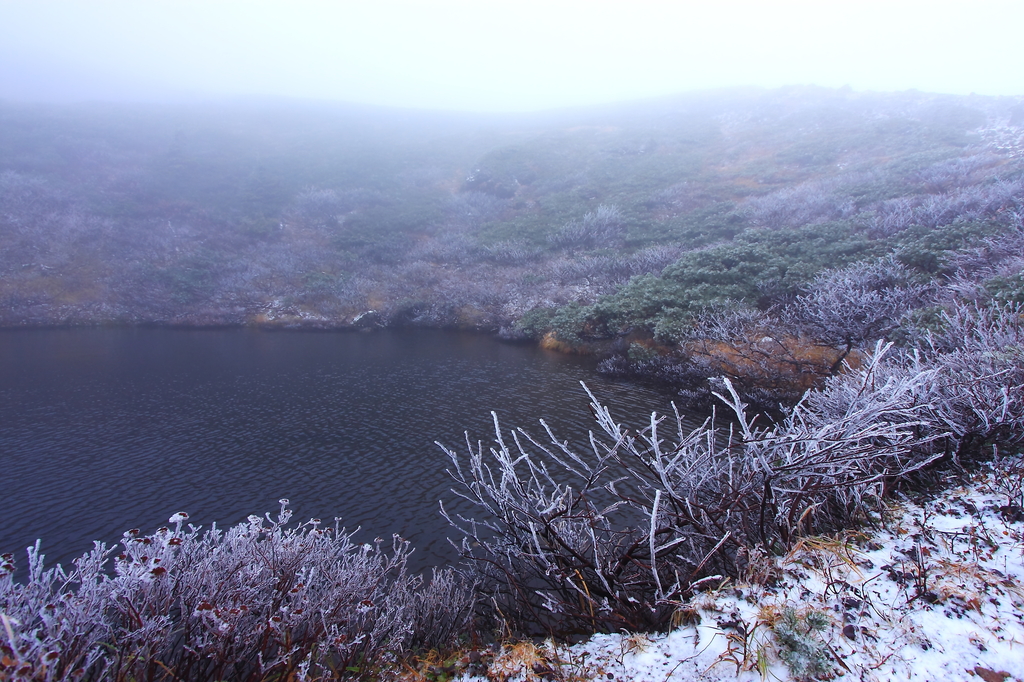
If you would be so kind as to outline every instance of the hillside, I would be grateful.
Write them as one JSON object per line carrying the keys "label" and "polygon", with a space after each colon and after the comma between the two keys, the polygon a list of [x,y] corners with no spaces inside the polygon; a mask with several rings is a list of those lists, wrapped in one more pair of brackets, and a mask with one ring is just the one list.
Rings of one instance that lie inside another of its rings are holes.
{"label": "hillside", "polygon": [[537,337],[553,330],[565,340],[616,336],[628,328],[669,329],[688,313],[712,302],[743,299],[764,308],[799,291],[817,271],[899,250],[907,263],[926,272],[940,271],[944,253],[1001,230],[1021,200],[1020,160],[1024,113],[1018,100],[909,93],[877,94],[807,88],[713,92],[617,106],[518,116],[457,115],[285,101],[237,101],[191,107],[37,106],[0,103],[0,323],[6,326],[103,323],[248,324],[319,327],[413,324],[477,328]]}

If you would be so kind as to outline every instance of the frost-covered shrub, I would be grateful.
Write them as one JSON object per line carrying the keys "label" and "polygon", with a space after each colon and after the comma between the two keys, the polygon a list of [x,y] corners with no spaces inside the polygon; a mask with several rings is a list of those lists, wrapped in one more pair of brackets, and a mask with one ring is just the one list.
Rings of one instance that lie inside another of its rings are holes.
{"label": "frost-covered shrub", "polygon": [[412,605],[412,627],[408,645],[414,649],[445,649],[471,632],[471,621],[474,609],[475,585],[466,582],[465,577],[450,569],[440,569],[434,568],[431,581],[413,594]]}
{"label": "frost-covered shrub", "polygon": [[1024,178],[997,180],[987,184],[957,186],[945,193],[915,195],[896,198],[879,203],[872,218],[872,233],[877,236],[890,236],[915,225],[933,228],[955,223],[994,219],[1004,223],[1009,213],[1020,209],[1024,203]]}
{"label": "frost-covered shrub", "polygon": [[111,634],[111,626],[107,618],[109,587],[102,569],[107,552],[99,545],[75,562],[75,570],[67,572],[60,566],[45,571],[38,541],[28,552],[29,569],[28,578],[24,585],[14,583],[14,557],[9,554],[4,555],[0,570],[0,618],[4,632],[0,634],[0,679],[77,680],[104,670],[107,662],[101,642],[108,641]]}
{"label": "frost-covered shrub", "polygon": [[683,250],[679,247],[666,246],[662,245],[649,247],[636,252],[630,258],[631,274],[636,275],[654,272],[660,272],[663,268],[677,260]]}
{"label": "frost-covered shrub", "polygon": [[125,534],[111,576],[103,570],[110,553],[100,545],[78,561],[70,574],[58,567],[44,572],[38,550],[30,551],[29,579],[23,584],[12,582],[13,565],[6,561],[0,581],[0,611],[9,630],[0,672],[40,680],[75,678],[123,680],[187,679],[206,680],[321,679],[365,672],[415,643],[447,644],[466,622],[472,604],[466,587],[449,571],[436,573],[428,586],[405,570],[410,546],[399,538],[362,545],[340,527],[325,527],[317,520],[287,527],[291,514],[284,500],[277,518],[251,516],[247,522],[226,530],[183,527],[187,515],[175,514],[172,525],[145,536],[135,529]]}
{"label": "frost-covered shrub", "polygon": [[464,535],[462,554],[476,568],[485,593],[492,595],[494,613],[525,632],[664,628],[671,611],[668,604],[686,594],[693,582],[713,572],[735,574],[742,568],[741,547],[785,548],[800,535],[836,528],[859,517],[878,502],[886,480],[907,474],[935,460],[918,399],[932,373],[880,375],[886,348],[880,346],[864,366],[832,381],[821,393],[831,396],[827,418],[809,402],[798,404],[786,419],[774,425],[757,427],[727,380],[720,395],[734,415],[734,425],[723,429],[710,420],[696,429],[688,429],[678,414],[668,422],[654,414],[644,428],[632,429],[614,420],[606,407],[591,402],[601,436],[591,435],[589,452],[580,452],[556,437],[542,421],[547,438],[537,439],[521,429],[504,434],[495,420],[495,443],[489,449],[470,443],[467,459],[446,448],[459,495],[477,508],[475,518],[448,518]]}
{"label": "frost-covered shrub", "polygon": [[844,194],[844,189],[855,178],[831,179],[803,183],[794,187],[781,189],[762,196],[746,200],[741,209],[753,226],[774,229],[785,227],[791,228],[821,222],[849,217],[856,211],[853,200]]}
{"label": "frost-covered shrub", "polygon": [[539,255],[539,250],[520,240],[505,240],[496,243],[484,249],[485,258],[497,264],[504,265],[523,265],[536,259]]}
{"label": "frost-covered shrub", "polygon": [[446,207],[450,222],[454,225],[462,227],[469,227],[481,223],[498,219],[505,210],[510,206],[511,202],[508,198],[502,198],[489,193],[474,191],[462,191],[451,196]]}
{"label": "frost-covered shrub", "polygon": [[625,233],[621,212],[616,206],[599,205],[594,212],[588,212],[580,219],[571,220],[549,237],[549,242],[557,248],[572,249],[609,247],[619,245]]}
{"label": "frost-covered shrub", "polygon": [[922,354],[913,358],[915,363],[925,363],[936,369],[936,379],[931,388],[928,405],[930,419],[952,434],[956,452],[962,453],[983,440],[994,438],[1018,441],[1024,437],[1024,306],[1014,303],[1002,305],[981,306],[965,304],[955,305],[943,313],[940,330],[927,334],[923,344]]}
{"label": "frost-covered shrub", "polygon": [[892,257],[870,262],[857,263],[845,268],[826,271],[818,275],[808,287],[786,310],[785,317],[789,324],[818,343],[844,350],[840,362],[855,348],[862,348],[888,336],[899,327],[902,316],[927,302],[929,288],[916,280],[912,272]]}
{"label": "frost-covered shrub", "polygon": [[436,237],[428,239],[417,245],[410,253],[410,257],[416,260],[421,260],[432,263],[461,265],[474,259],[477,248],[475,243],[463,234],[450,232],[444,232]]}
{"label": "frost-covered shrub", "polygon": [[[741,575],[751,548],[771,552],[788,548],[802,535],[831,531],[866,517],[894,482],[938,461],[976,452],[981,442],[1012,442],[1024,439],[1024,311],[1017,305],[982,307],[958,303],[943,311],[938,329],[924,333],[917,347],[898,348],[878,341],[859,361],[808,393],[775,423],[765,424],[754,418],[729,379],[718,380],[718,394],[733,416],[725,428],[710,419],[696,429],[687,426],[678,413],[668,420],[653,414],[643,427],[626,427],[591,396],[597,427],[584,451],[560,439],[541,421],[545,437],[537,438],[521,429],[503,433],[495,419],[495,441],[489,448],[468,440],[466,457],[444,447],[452,462],[457,494],[476,508],[473,516],[448,518],[463,535],[462,552],[491,598],[492,615],[525,632],[550,633],[667,627],[673,603],[686,597],[696,582],[709,575]],[[625,354],[603,365],[606,372],[627,372],[636,364],[659,363],[687,371],[677,360],[635,356],[633,363]],[[745,327],[756,310],[719,320],[724,330],[734,323]],[[794,674],[811,674],[793,657]]]}
{"label": "frost-covered shrub", "polygon": [[948,291],[963,299],[974,300],[993,298],[1000,302],[1018,302],[1015,280],[1019,281],[1021,271],[1024,270],[1024,212],[1015,212],[1009,217],[1014,226],[995,237],[987,239],[978,247],[955,254],[950,263],[956,271],[956,275],[946,287]]}
{"label": "frost-covered shrub", "polygon": [[937,162],[917,173],[914,179],[924,184],[926,189],[931,192],[942,192],[976,183],[975,174],[979,171],[987,169],[1000,163],[1000,159],[992,154],[977,154],[966,157],[958,157]]}
{"label": "frost-covered shrub", "polygon": [[584,284],[597,286],[623,283],[634,276],[659,271],[676,260],[680,251],[676,248],[659,246],[647,248],[630,255],[564,256],[553,260],[546,264],[544,271],[550,279],[561,284]]}

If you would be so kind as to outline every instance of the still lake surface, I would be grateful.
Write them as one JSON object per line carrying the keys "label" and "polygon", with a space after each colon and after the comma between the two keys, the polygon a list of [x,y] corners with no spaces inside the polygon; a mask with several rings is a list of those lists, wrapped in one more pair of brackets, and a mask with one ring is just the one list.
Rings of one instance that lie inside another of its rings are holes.
{"label": "still lake surface", "polygon": [[450,463],[434,440],[465,452],[465,432],[486,443],[494,439],[490,411],[496,411],[505,430],[520,426],[538,435],[543,417],[561,438],[581,439],[592,424],[582,379],[619,420],[641,427],[652,411],[671,413],[669,391],[613,381],[595,374],[592,360],[499,342],[483,335],[426,330],[349,333],[269,332],[255,330],[103,329],[0,330],[0,552],[15,552],[20,575],[25,575],[25,548],[40,538],[47,563],[68,563],[100,540],[112,545],[130,527],[152,532],[177,511],[187,511],[193,524],[227,526],[278,507],[278,498],[289,498],[297,519],[340,517],[347,528],[362,527],[361,540],[398,533],[413,542],[413,569],[452,562],[456,557],[445,539],[453,533],[438,512],[438,499],[457,509],[446,470]]}

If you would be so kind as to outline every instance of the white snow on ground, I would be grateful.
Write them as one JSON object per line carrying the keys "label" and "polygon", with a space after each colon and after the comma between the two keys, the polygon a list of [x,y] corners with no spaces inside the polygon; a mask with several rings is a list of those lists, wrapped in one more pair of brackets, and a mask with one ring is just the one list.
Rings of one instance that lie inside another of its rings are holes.
{"label": "white snow on ground", "polygon": [[807,538],[785,557],[756,559],[746,582],[716,581],[709,591],[697,595],[676,613],[676,630],[664,635],[594,635],[589,641],[570,647],[524,643],[502,649],[488,667],[486,675],[462,680],[629,680],[657,682],[672,680],[787,680],[826,679],[931,681],[1024,682],[1024,496],[1024,461],[1018,458],[977,474],[968,485],[952,488],[926,503],[895,503],[882,518],[881,530],[869,534],[850,532],[831,538]]}

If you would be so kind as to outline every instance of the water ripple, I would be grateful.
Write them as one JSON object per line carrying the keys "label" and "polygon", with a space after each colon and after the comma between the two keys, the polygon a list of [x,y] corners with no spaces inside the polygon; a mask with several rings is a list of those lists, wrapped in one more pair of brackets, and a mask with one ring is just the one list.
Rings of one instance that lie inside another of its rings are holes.
{"label": "water ripple", "polygon": [[588,401],[578,382],[584,379],[600,398],[639,426],[651,411],[667,412],[671,396],[658,390],[612,382],[595,375],[589,361],[502,343],[477,335],[419,330],[370,334],[274,333],[245,330],[74,329],[0,331],[0,469],[4,491],[0,507],[0,551],[15,551],[24,570],[23,548],[40,538],[49,561],[69,562],[99,540],[112,543],[130,526],[152,531],[176,511],[186,510],[197,523],[235,524],[250,514],[276,509],[278,498],[290,498],[298,518],[342,519],[349,528],[361,527],[368,538],[398,533],[414,543],[416,569],[452,561],[448,527],[438,512],[438,498],[450,499],[446,459],[433,441],[462,447],[465,431],[486,442],[493,436],[489,411],[496,409],[504,425],[539,430],[537,420],[543,417],[563,436],[579,440],[589,425]]}

